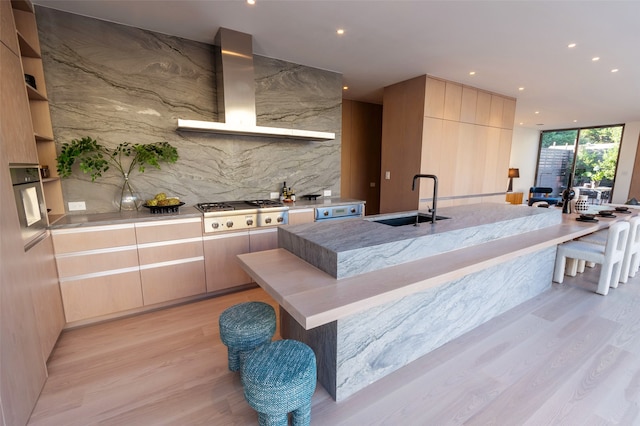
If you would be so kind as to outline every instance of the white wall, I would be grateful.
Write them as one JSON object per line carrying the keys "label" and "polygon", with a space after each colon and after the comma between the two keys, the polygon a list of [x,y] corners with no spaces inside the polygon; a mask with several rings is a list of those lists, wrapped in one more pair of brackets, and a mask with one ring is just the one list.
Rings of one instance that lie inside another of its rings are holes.
{"label": "white wall", "polygon": [[[533,186],[535,182],[535,175],[540,130],[515,127],[513,133],[510,161],[510,167],[520,168],[520,178],[514,179],[513,192],[523,192],[526,201],[529,187]],[[625,126],[618,162],[618,168],[612,203],[623,203],[629,198],[629,191],[636,153],[640,135],[640,122],[628,122]]]}
{"label": "white wall", "polygon": [[513,188],[514,192],[524,192],[523,202],[527,201],[529,188],[535,184],[535,175],[539,141],[540,131],[535,129],[515,127],[513,131],[512,143],[509,168],[518,168],[520,173],[520,178],[514,178]]}

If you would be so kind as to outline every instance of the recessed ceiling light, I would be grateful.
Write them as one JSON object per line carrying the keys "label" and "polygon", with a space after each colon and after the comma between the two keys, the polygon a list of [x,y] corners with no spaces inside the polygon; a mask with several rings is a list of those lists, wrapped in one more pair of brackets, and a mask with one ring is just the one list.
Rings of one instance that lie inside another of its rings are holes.
{"label": "recessed ceiling light", "polygon": [[520,91],[524,91],[525,88],[523,87],[519,87],[518,90]]}
{"label": "recessed ceiling light", "polygon": [[341,29],[337,29],[337,31],[336,31],[338,35],[343,35],[345,32],[345,30],[340,28]]}
{"label": "recessed ceiling light", "polygon": [[571,48],[572,48],[576,47],[576,43],[571,43],[566,47]]}
{"label": "recessed ceiling light", "polygon": [[470,71],[469,74],[470,75],[472,76],[476,74],[476,72],[474,71]]}
{"label": "recessed ceiling light", "polygon": [[592,60],[594,62],[599,61],[600,59],[600,57],[593,57]]}
{"label": "recessed ceiling light", "polygon": [[575,119],[574,118],[573,122],[576,123],[579,121]]}
{"label": "recessed ceiling light", "polygon": [[519,125],[524,125],[524,122],[520,122]]}
{"label": "recessed ceiling light", "polygon": [[534,114],[539,114],[540,112],[539,111],[535,111]]}
{"label": "recessed ceiling light", "polygon": [[616,69],[612,69],[611,71],[612,73],[616,73],[620,70]]}
{"label": "recessed ceiling light", "polygon": [[349,88],[349,87],[345,85],[344,87],[343,85],[343,90],[348,90]]}
{"label": "recessed ceiling light", "polygon": [[256,0],[247,0],[247,4],[252,5],[254,5],[256,2]]}

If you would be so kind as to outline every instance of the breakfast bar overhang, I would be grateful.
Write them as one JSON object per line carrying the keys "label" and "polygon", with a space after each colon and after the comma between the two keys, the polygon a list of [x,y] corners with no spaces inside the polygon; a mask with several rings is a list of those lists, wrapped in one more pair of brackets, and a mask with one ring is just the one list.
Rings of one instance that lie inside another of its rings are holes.
{"label": "breakfast bar overhang", "polygon": [[281,308],[281,337],[301,340],[313,348],[318,360],[318,379],[336,401],[340,401],[377,380],[502,313],[550,289],[557,244],[585,235],[607,226],[607,222],[580,223],[571,215],[562,215],[559,209],[544,209],[496,204],[478,204],[439,209],[438,214],[450,218],[430,225],[391,227],[375,221],[376,217],[282,227],[278,231],[279,249],[239,255],[240,263],[259,285],[278,302]]}

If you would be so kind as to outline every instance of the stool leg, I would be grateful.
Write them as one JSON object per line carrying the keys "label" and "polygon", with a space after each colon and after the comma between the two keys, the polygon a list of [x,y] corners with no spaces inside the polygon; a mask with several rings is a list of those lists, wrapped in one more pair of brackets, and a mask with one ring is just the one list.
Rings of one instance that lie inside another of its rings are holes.
{"label": "stool leg", "polygon": [[577,272],[580,273],[584,273],[586,262],[586,261],[579,259],[581,260],[577,260]]}
{"label": "stool leg", "polygon": [[601,270],[599,278],[598,285],[596,293],[603,295],[607,295],[609,290],[612,278],[614,266],[611,262],[604,262],[601,266]]}
{"label": "stool leg", "polygon": [[571,258],[567,258],[566,261],[566,267],[565,274],[568,276],[575,277],[578,271],[578,263],[579,263],[578,259]]}
{"label": "stool leg", "polygon": [[240,370],[241,364],[240,355],[240,351],[230,348],[228,348],[228,364],[229,370],[235,372]]}
{"label": "stool leg", "polygon": [[637,252],[632,255],[630,269],[629,276],[633,278],[638,270],[640,265],[640,252]]}
{"label": "stool leg", "polygon": [[567,258],[558,253],[556,256],[555,266],[554,271],[553,282],[562,283],[563,281],[565,270],[565,263]]}
{"label": "stool leg", "polygon": [[260,426],[288,426],[288,413],[276,415],[272,415],[263,413],[258,413],[258,421]]}
{"label": "stool leg", "polygon": [[311,417],[311,399],[306,404],[293,411],[292,420],[292,426],[309,426]]}

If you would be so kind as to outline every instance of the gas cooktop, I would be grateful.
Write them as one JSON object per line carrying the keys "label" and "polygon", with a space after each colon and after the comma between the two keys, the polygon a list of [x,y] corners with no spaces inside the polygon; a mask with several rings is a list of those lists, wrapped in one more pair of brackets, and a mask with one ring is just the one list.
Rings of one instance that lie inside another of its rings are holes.
{"label": "gas cooktop", "polygon": [[198,203],[195,207],[204,213],[230,211],[238,211],[256,209],[275,208],[284,207],[284,204],[277,200],[262,200],[258,199],[256,200],[234,201],[214,202]]}

